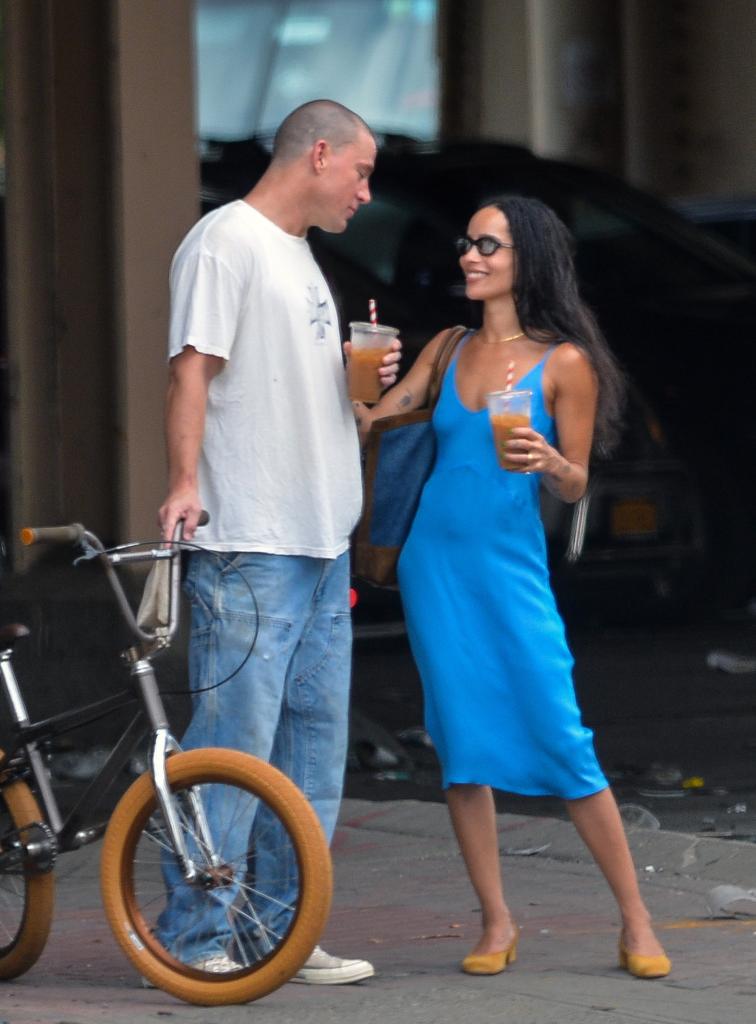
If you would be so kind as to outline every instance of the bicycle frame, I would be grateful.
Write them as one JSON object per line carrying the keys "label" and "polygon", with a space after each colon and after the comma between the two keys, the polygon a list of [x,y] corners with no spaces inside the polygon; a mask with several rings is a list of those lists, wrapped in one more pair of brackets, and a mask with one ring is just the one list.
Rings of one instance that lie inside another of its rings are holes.
{"label": "bicycle frame", "polygon": [[[10,756],[0,751],[0,983],[20,976],[37,962],[47,943],[54,912],[56,855],[103,837],[99,876],[103,910],[121,951],[145,981],[181,999],[201,1006],[243,1004],[266,995],[295,975],[317,944],[331,907],[332,877],[329,846],[315,811],[302,791],[276,767],[244,751],[215,747],[181,751],[169,728],[151,658],[168,645],[177,628],[180,578],[180,533],[151,551],[137,543],[109,551],[80,525],[23,531],[24,541],[72,542],[81,546],[84,558],[100,561],[133,638],[123,655],[129,671],[129,685],[106,697],[36,721],[30,719],[13,666],[13,647],[29,630],[20,624],[0,626],[0,686],[9,707],[13,734]],[[103,765],[63,816],[47,773],[41,742],[133,703],[124,728]],[[149,769],[132,780],[113,808],[93,816],[142,735],[150,729]],[[141,560],[155,563],[135,615],[113,567]]]}
{"label": "bicycle frame", "polygon": [[[68,851],[99,838],[105,827],[87,823],[82,811],[87,808],[87,818],[125,765],[148,726],[152,736],[149,757],[149,766],[156,793],[181,868],[188,883],[197,879],[198,872],[188,852],[170,793],[165,764],[167,756],[182,749],[171,733],[151,660],[156,652],[168,646],[178,627],[180,577],[180,549],[175,543],[159,549],[106,551],[97,537],[77,524],[73,526],[28,531],[32,538],[27,543],[39,540],[72,540],[83,546],[85,558],[96,558],[103,567],[124,619],[138,642],[123,654],[129,665],[133,692],[124,691],[79,708],[75,708],[39,721],[31,722],[12,663],[13,646],[21,631],[0,650],[0,679],[10,709],[13,728],[13,753],[0,761],[0,771],[32,775],[58,850]],[[143,705],[127,726],[105,762],[64,819],[50,782],[38,743],[96,719],[139,699]],[[144,561],[156,562],[170,560],[168,622],[165,627],[150,632],[139,625],[113,566]],[[199,799],[195,803],[200,835],[207,849],[214,847]],[[179,523],[172,541],[180,541],[181,527]]]}

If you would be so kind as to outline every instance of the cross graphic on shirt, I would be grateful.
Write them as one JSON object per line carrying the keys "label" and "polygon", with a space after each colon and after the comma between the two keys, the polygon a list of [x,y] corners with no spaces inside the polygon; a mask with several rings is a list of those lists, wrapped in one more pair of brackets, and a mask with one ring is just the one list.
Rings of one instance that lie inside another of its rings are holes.
{"label": "cross graphic on shirt", "polygon": [[323,342],[325,339],[325,327],[331,324],[327,301],[319,299],[318,285],[310,285],[308,288],[308,301],[310,316],[310,324],[315,326],[315,337],[317,342]]}

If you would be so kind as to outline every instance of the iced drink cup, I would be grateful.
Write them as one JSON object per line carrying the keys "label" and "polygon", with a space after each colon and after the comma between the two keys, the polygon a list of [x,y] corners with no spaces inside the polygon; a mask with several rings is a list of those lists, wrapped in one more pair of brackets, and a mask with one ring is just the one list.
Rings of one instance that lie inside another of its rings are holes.
{"label": "iced drink cup", "polygon": [[352,351],[347,366],[349,395],[352,400],[374,403],[381,399],[382,389],[378,371],[384,357],[390,350],[391,343],[398,335],[398,329],[389,326],[364,322],[350,322]]}
{"label": "iced drink cup", "polygon": [[526,389],[493,392],[486,395],[495,448],[500,465],[505,469],[521,468],[520,464],[515,464],[507,459],[505,445],[511,439],[513,427],[530,427],[531,417],[531,391]]}

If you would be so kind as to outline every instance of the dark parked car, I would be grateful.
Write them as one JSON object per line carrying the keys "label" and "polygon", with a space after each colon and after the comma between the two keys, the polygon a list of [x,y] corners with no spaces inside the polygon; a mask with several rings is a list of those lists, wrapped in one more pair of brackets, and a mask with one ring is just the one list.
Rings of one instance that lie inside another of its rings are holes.
{"label": "dark parked car", "polygon": [[756,197],[738,197],[699,196],[675,199],[671,204],[675,210],[716,238],[720,239],[741,250],[753,259],[756,259]]}
{"label": "dark parked car", "polygon": [[[756,419],[751,394],[756,366],[756,265],[685,221],[662,203],[600,172],[534,156],[524,148],[495,144],[426,145],[386,138],[373,179],[373,202],[361,209],[343,235],[312,232],[313,247],[333,287],[344,320],[365,319],[369,298],[376,298],[381,320],[400,326],[408,365],[423,343],[441,327],[462,321],[474,325],[452,244],[477,206],[497,193],[512,192],[537,196],[553,207],[569,226],[577,242],[576,257],[582,288],[633,383],[627,431],[620,451],[608,462],[595,464],[590,498],[583,505],[584,547],[574,565],[560,557],[578,520],[566,506],[544,511],[554,554],[554,579],[564,598],[589,592],[588,583],[598,581],[626,611],[640,595],[666,604],[710,595],[731,603],[747,596],[756,570],[756,543],[750,523],[756,503]],[[206,209],[246,192],[268,161],[264,146],[253,142],[207,145],[203,157],[203,198]],[[586,586],[571,586],[577,576]]]}

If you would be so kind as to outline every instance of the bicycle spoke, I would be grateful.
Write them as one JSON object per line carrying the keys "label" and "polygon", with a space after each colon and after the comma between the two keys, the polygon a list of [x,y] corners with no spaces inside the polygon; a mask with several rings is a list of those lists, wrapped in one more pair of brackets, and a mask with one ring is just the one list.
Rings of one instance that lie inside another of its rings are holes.
{"label": "bicycle spoke", "polygon": [[[23,919],[26,897],[26,886],[24,878],[19,868],[15,868],[13,872],[0,875],[0,950],[9,947],[16,939]],[[0,819],[0,833],[4,834],[12,830],[7,814],[3,813]]]}
{"label": "bicycle spoke", "polygon": [[[135,851],[133,870],[134,895],[151,935],[161,940],[174,907],[179,907],[183,922],[164,940],[172,956],[190,964],[199,944],[201,929],[213,927],[225,936],[222,947],[232,959],[249,966],[270,956],[283,941],[296,914],[299,886],[298,861],[288,833],[265,807],[261,809],[259,798],[241,787],[212,783],[204,784],[173,792],[174,810],[189,854],[201,879],[196,883],[187,883],[178,866],[167,829],[159,810],[151,811]],[[187,921],[204,921],[209,923],[186,928]]]}

